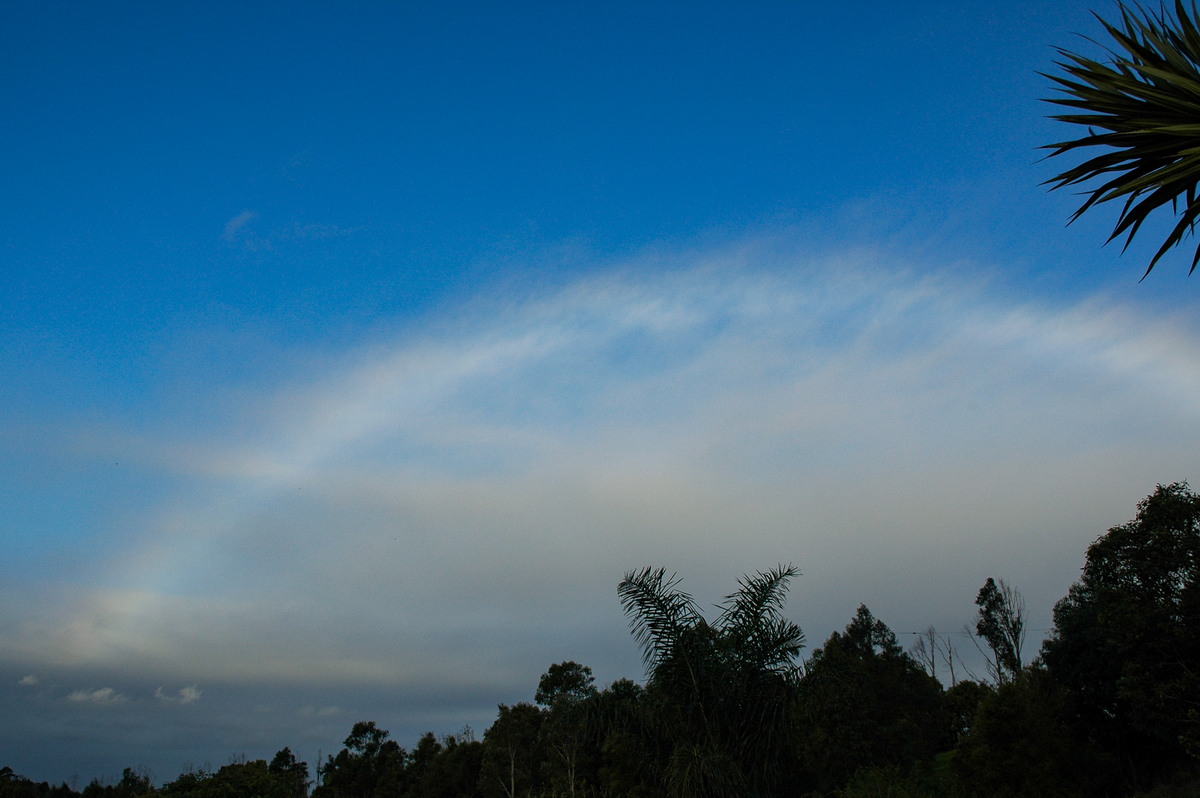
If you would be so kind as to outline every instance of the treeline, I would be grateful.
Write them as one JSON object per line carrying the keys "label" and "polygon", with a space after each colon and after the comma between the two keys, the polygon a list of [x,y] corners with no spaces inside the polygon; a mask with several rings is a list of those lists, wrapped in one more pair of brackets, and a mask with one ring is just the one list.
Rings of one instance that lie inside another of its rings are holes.
{"label": "treeline", "polygon": [[187,773],[155,790],[146,777],[129,770],[115,786],[92,782],[81,794],[0,771],[0,798],[435,798],[590,797],[666,798],[766,796],[1200,796],[1200,498],[1183,483],[1160,487],[1138,505],[1136,518],[1101,535],[1088,549],[1081,578],[1054,608],[1054,629],[1030,663],[1024,658],[1025,617],[1020,594],[1002,581],[989,579],[978,592],[975,632],[990,662],[984,678],[965,672],[947,638],[930,629],[909,652],[865,605],[801,665],[802,630],[781,615],[788,585],[797,570],[786,566],[744,577],[710,622],[675,578],[653,568],[627,574],[617,590],[648,669],[645,686],[624,679],[598,690],[589,667],[571,661],[552,665],[540,679],[531,702],[500,706],[496,719],[479,740],[469,730],[439,738],[427,733],[409,751],[373,722],[356,723],[340,752],[310,770],[285,748],[270,761],[235,762],[214,772]]}

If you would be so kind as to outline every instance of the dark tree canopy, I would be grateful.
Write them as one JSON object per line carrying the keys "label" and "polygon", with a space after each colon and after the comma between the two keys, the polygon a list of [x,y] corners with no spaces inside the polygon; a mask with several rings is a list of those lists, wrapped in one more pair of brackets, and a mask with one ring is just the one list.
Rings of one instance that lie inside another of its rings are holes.
{"label": "dark tree canopy", "polygon": [[1071,734],[1064,721],[1064,692],[1041,667],[1025,668],[1015,677],[980,695],[970,734],[960,743],[953,764],[961,794],[973,796],[1042,796],[1063,798],[1113,794],[1114,784],[1105,780],[1105,769],[1094,754],[1094,749]]}
{"label": "dark tree canopy", "polygon": [[296,798],[307,794],[307,765],[296,762],[289,750],[285,749],[275,755],[270,765],[263,759],[227,764],[212,774],[201,771],[182,774],[174,781],[163,786],[159,792],[163,796],[174,798]]}
{"label": "dark tree canopy", "polygon": [[335,756],[330,756],[322,768],[322,783],[314,792],[314,798],[374,798],[398,791],[403,782],[408,753],[393,740],[389,739],[389,731],[379,728],[374,721],[355,723],[344,742],[345,748]]}
{"label": "dark tree canopy", "polygon": [[484,795],[508,798],[535,793],[542,783],[540,764],[544,757],[540,742],[543,713],[534,705],[523,702],[512,706],[500,705],[497,719],[484,735],[484,752],[481,768],[480,787]]}
{"label": "dark tree canopy", "polygon": [[676,796],[736,796],[775,794],[793,748],[790,742],[793,688],[799,673],[795,661],[803,645],[804,635],[797,625],[781,617],[789,582],[799,572],[793,566],[783,566],[740,579],[739,589],[725,598],[718,619],[710,625],[689,595],[678,588],[679,579],[665,576],[665,570],[648,568],[627,574],[617,591],[642,651],[649,674],[646,699],[663,738],[670,740],[669,753],[661,767],[663,784]]}
{"label": "dark tree canopy", "polygon": [[931,756],[951,744],[950,724],[942,718],[942,688],[915,659],[902,650],[893,631],[862,604],[844,632],[834,632],[823,647],[813,652],[800,686],[800,717],[799,732],[811,780],[824,791],[832,790],[862,769],[893,765],[908,765],[912,761]]}
{"label": "dark tree canopy", "polygon": [[[743,577],[710,622],[674,576],[653,568],[627,573],[617,592],[647,665],[645,687],[623,678],[598,691],[590,668],[570,659],[550,666],[536,683],[536,703],[500,704],[494,721],[478,742],[468,727],[457,735],[425,734],[407,751],[371,720],[354,723],[341,751],[319,763],[312,798],[792,798],[898,796],[953,798],[1200,795],[1200,496],[1180,483],[1162,486],[1138,505],[1134,520],[1110,529],[1088,547],[1081,578],[1055,607],[1053,634],[1031,664],[1023,663],[1020,642],[1025,626],[1020,595],[1001,580],[988,579],[975,597],[976,631],[995,653],[996,685],[959,680],[947,689],[932,675],[939,652],[952,664],[953,646],[929,627],[923,662],[904,651],[892,630],[864,605],[801,666],[796,663],[805,637],[783,614],[788,585],[797,570],[786,565]],[[189,770],[156,790],[146,772],[127,768],[118,782],[93,781],[83,790],[34,782],[0,767],[0,798],[304,798],[309,767],[285,747],[270,760],[237,760],[213,772]]]}
{"label": "dark tree canopy", "polygon": [[545,707],[550,707],[561,701],[572,703],[584,700],[596,693],[591,668],[573,661],[564,661],[550,666],[540,679],[535,695],[535,703]]}
{"label": "dark tree canopy", "polygon": [[1089,547],[1081,579],[1054,608],[1054,633],[1044,644],[1042,657],[1051,674],[1064,686],[1080,724],[1098,737],[1099,744],[1120,748],[1141,762],[1183,761],[1185,741],[1196,734],[1200,695],[1200,498],[1184,483],[1162,486],[1139,504],[1136,519],[1111,529]]}

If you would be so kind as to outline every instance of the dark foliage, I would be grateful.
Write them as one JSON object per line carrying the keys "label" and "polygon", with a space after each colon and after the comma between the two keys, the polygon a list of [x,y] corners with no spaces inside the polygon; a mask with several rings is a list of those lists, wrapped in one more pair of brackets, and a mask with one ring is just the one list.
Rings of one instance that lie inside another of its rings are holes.
{"label": "dark foliage", "polygon": [[1014,678],[982,696],[970,732],[961,743],[952,764],[959,784],[965,795],[1002,797],[1039,796],[1067,798],[1071,796],[1101,795],[1109,782],[1104,777],[1103,762],[1092,749],[1072,735],[1064,720],[1064,693],[1041,668],[1027,668]]}
{"label": "dark foliage", "polygon": [[6,766],[0,768],[0,798],[78,798],[79,794],[73,790],[65,783],[55,787],[45,782],[36,783],[25,777],[17,775],[10,767]]}
{"label": "dark foliage", "polygon": [[794,753],[792,713],[798,669],[795,662],[804,640],[800,627],[781,617],[789,580],[799,573],[794,567],[782,567],[741,578],[739,589],[725,598],[716,622],[708,624],[689,595],[679,590],[677,578],[667,578],[661,568],[628,573],[617,590],[649,670],[645,707],[669,753],[657,763],[663,788],[674,796],[748,796],[777,794],[788,777]]}
{"label": "dark foliage", "polygon": [[1051,675],[1064,688],[1074,728],[1120,763],[1130,784],[1144,784],[1188,761],[1187,741],[1195,738],[1200,700],[1200,499],[1183,482],[1161,487],[1139,504],[1136,519],[1113,528],[1089,547],[1082,577],[1054,609],[1054,633],[1044,644],[1042,657]]}
{"label": "dark foliage", "polygon": [[834,632],[824,646],[814,652],[800,686],[800,733],[808,777],[816,787],[825,792],[844,785],[860,770],[884,767],[906,768],[950,746],[949,729],[944,719],[941,687],[915,660],[901,649],[893,632],[864,606],[860,607],[843,633]]}
{"label": "dark foliage", "polygon": [[[469,730],[439,738],[428,732],[408,751],[372,721],[355,723],[339,752],[320,764],[312,798],[669,798],[821,796],[858,797],[1123,796],[1166,798],[1197,795],[1200,775],[1200,498],[1180,483],[1161,487],[1138,505],[1136,519],[1109,530],[1088,548],[1081,578],[1055,607],[1053,633],[1032,665],[1021,663],[1022,612],[1017,594],[999,580],[989,580],[976,597],[979,631],[996,655],[995,685],[964,680],[944,689],[864,605],[801,668],[795,663],[804,639],[799,627],[781,616],[792,567],[782,567],[743,578],[711,624],[661,568],[630,572],[618,593],[646,661],[646,686],[623,679],[597,691],[591,669],[572,660],[551,665],[538,681],[533,702],[500,706],[495,720],[478,742]],[[213,772],[188,772],[156,789],[146,773],[127,768],[117,783],[90,782],[82,791],[36,782],[0,767],[0,798],[303,798],[310,784],[308,767],[284,747],[270,760],[236,761]]]}

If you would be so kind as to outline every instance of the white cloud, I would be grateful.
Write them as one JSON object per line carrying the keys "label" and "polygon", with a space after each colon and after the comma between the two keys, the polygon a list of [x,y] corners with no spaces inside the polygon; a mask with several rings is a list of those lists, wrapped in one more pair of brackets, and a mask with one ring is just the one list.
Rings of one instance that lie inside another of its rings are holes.
{"label": "white cloud", "polygon": [[93,690],[75,690],[67,696],[67,701],[78,703],[89,703],[104,706],[122,704],[129,700],[127,696],[118,692],[112,688],[106,687]]}
{"label": "white cloud", "polygon": [[211,679],[384,685],[415,694],[439,684],[531,683],[548,663],[569,656],[596,666],[601,679],[641,673],[613,589],[624,571],[652,563],[680,571],[700,598],[716,601],[746,571],[792,561],[802,568],[792,612],[818,646],[828,630],[844,626],[861,600],[889,624],[955,629],[971,617],[973,596],[986,576],[1001,576],[1024,591],[1030,608],[1045,615],[1075,576],[1087,542],[1125,518],[1155,483],[1191,477],[1200,424],[1200,337],[1188,322],[1101,300],[1068,305],[1011,301],[968,280],[896,267],[881,257],[803,262],[749,251],[670,269],[631,266],[522,300],[494,293],[413,335],[372,343],[291,380],[205,443],[175,442],[150,428],[128,437],[181,477],[165,501],[135,508],[103,589],[82,590],[74,604],[47,604],[25,632],[1,644],[29,661],[119,667],[130,661],[185,683]]}
{"label": "white cloud", "polygon": [[17,683],[22,686],[37,686],[39,682],[38,676],[30,674],[23,677]]}
{"label": "white cloud", "polygon": [[167,691],[160,687],[155,690],[154,696],[155,698],[168,703],[176,703],[185,705],[198,702],[203,692],[194,686],[186,686],[173,693]]}

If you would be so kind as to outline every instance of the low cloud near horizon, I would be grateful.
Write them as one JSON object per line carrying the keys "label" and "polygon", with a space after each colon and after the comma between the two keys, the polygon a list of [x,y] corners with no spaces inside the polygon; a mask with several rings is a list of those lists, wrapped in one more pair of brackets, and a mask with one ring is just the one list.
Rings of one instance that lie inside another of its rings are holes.
{"label": "low cloud near horizon", "polygon": [[101,555],[0,589],[0,661],[16,673],[54,673],[72,703],[122,704],[138,685],[185,684],[152,695],[198,713],[220,685],[304,688],[287,713],[301,722],[357,711],[337,690],[385,689],[399,705],[425,706],[441,695],[470,696],[485,717],[499,701],[528,700],[545,666],[569,658],[592,665],[601,682],[643,675],[614,592],[622,573],[647,565],[664,565],[706,604],[734,588],[738,575],[790,561],[801,569],[787,613],[807,631],[809,650],[848,621],[861,601],[902,635],[934,624],[950,633],[971,619],[975,592],[987,576],[1002,577],[1024,592],[1035,630],[1048,626],[1051,606],[1076,576],[1088,542],[1124,519],[1156,484],[1194,477],[1200,414],[1200,348],[1194,324],[1100,297],[1073,302],[1019,300],[960,273],[895,263],[879,253],[821,257],[750,246],[610,267],[536,293],[494,292],[412,330],[314,359],[271,386],[222,385],[171,422],[80,424],[70,452],[98,452],[155,483],[91,540]]}

